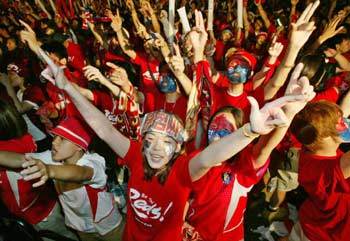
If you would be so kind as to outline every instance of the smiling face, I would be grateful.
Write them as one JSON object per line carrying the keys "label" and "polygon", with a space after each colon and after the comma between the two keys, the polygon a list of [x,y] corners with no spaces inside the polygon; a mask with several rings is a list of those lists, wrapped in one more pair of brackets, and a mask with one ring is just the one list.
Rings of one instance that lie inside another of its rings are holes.
{"label": "smiling face", "polygon": [[52,155],[52,159],[57,162],[66,160],[71,158],[76,155],[76,154],[82,150],[83,149],[67,139],[60,136],[56,135],[53,140],[52,143],[52,149],[51,153]]}
{"label": "smiling face", "polygon": [[152,131],[147,133],[144,137],[143,143],[144,149],[144,154],[147,160],[149,166],[153,169],[161,169],[169,163],[173,157],[175,153],[179,152],[181,146],[172,138],[166,135]]}

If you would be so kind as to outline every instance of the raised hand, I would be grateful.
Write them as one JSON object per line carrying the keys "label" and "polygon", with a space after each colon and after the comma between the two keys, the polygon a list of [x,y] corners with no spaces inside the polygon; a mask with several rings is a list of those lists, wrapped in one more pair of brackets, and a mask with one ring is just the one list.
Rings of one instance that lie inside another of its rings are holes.
{"label": "raised hand", "polygon": [[298,4],[299,0],[291,0],[291,4],[292,6],[296,6]]}
{"label": "raised hand", "polygon": [[282,110],[281,107],[287,103],[287,101],[294,100],[293,98],[287,98],[283,97],[276,100],[272,102],[265,104],[263,108],[259,109],[259,105],[255,98],[249,96],[248,99],[251,105],[250,119],[250,123],[252,132],[262,135],[265,135],[271,132],[275,128],[279,126],[284,126],[288,125],[289,121],[288,119]]}
{"label": "raised hand", "polygon": [[291,44],[295,47],[301,48],[307,41],[311,35],[314,30],[316,29],[315,24],[312,20],[310,23],[310,20],[312,16],[319,5],[320,1],[318,0],[314,2],[309,4],[303,12],[299,18],[296,23],[292,23],[292,30],[290,36],[290,44]]}
{"label": "raised hand", "polygon": [[106,80],[107,80],[105,76],[101,73],[99,69],[93,66],[90,65],[83,68],[84,74],[85,77],[90,81],[96,81],[100,83]]}
{"label": "raised hand", "polygon": [[168,19],[168,15],[167,11],[163,10],[161,10],[159,17],[160,21],[164,20],[165,18],[167,20]]}
{"label": "raised hand", "polygon": [[33,30],[28,24],[21,20],[19,20],[21,24],[26,28],[20,32],[20,35],[22,42],[27,43],[30,48],[33,52],[38,53],[40,46],[39,42],[37,40],[35,32]]}
{"label": "raised hand", "polygon": [[334,18],[330,20],[330,21],[325,27],[322,33],[319,38],[320,42],[322,43],[328,39],[329,39],[340,33],[342,33],[347,30],[342,26],[338,28],[337,29],[338,24],[342,21],[342,18],[338,16],[335,16]]}
{"label": "raised hand", "polygon": [[291,76],[290,80],[288,84],[285,92],[285,96],[299,96],[297,101],[287,103],[283,108],[283,109],[289,116],[293,116],[303,109],[307,103],[307,102],[311,100],[315,97],[316,93],[314,92],[314,88],[309,82],[308,78],[305,76],[301,76],[301,73],[304,67],[303,63],[299,63],[295,68]]}
{"label": "raised hand", "polygon": [[149,17],[154,13],[154,11],[149,1],[147,0],[142,0],[141,3],[141,7],[145,12],[146,13],[147,13]]}
{"label": "raised hand", "polygon": [[135,8],[133,0],[126,0],[126,5],[130,11],[136,10],[135,9]]}
{"label": "raised hand", "polygon": [[106,65],[112,69],[112,71],[110,77],[111,82],[119,86],[124,90],[128,89],[129,88],[131,84],[129,80],[128,75],[125,69],[110,62],[107,62]]}
{"label": "raised hand", "polygon": [[273,42],[269,49],[268,48],[268,52],[271,58],[272,57],[278,58],[282,51],[284,46],[283,45],[282,43],[278,42]]}
{"label": "raised hand", "polygon": [[24,178],[25,181],[36,180],[34,179],[39,179],[39,181],[35,182],[32,187],[38,187],[44,185],[49,178],[49,172],[47,167],[41,160],[35,159],[31,157],[26,155],[25,157],[26,161],[21,166],[25,169],[20,172],[20,174],[25,177]]}
{"label": "raised hand", "polygon": [[197,57],[199,61],[203,59],[204,55],[205,46],[208,38],[208,35],[205,28],[203,17],[201,12],[195,9],[195,13],[196,25],[189,34],[189,38],[191,42],[194,53],[195,60]]}
{"label": "raised hand", "polygon": [[123,21],[121,17],[120,18],[119,10],[117,10],[117,12],[115,16],[113,15],[111,11],[107,12],[107,17],[108,17],[112,20],[111,25],[112,29],[116,32],[120,31],[122,29],[122,25]]}
{"label": "raised hand", "polygon": [[175,76],[183,73],[185,69],[184,59],[182,57],[180,51],[179,46],[174,44],[173,46],[175,50],[175,55],[166,58],[166,62],[167,62],[170,68],[173,72]]}

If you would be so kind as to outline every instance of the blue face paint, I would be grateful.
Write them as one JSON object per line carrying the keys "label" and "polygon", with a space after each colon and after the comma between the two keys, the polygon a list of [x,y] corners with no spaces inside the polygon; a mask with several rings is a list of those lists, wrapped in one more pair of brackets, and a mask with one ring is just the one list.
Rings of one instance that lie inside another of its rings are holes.
{"label": "blue face paint", "polygon": [[169,75],[161,75],[157,84],[157,85],[159,89],[162,93],[171,93],[175,92],[177,88],[177,84],[176,81],[173,76]]}
{"label": "blue face paint", "polygon": [[211,143],[215,140],[217,140],[222,138],[232,133],[233,132],[225,129],[220,129],[222,130],[208,130],[208,142]]}
{"label": "blue face paint", "polygon": [[246,66],[242,65],[237,65],[235,66],[231,66],[227,68],[226,74],[231,83],[236,84],[248,82],[247,81],[250,75],[251,70]]}
{"label": "blue face paint", "polygon": [[339,137],[342,139],[343,143],[350,143],[350,119],[345,118],[341,118],[338,124],[337,124],[336,128],[339,134]]}

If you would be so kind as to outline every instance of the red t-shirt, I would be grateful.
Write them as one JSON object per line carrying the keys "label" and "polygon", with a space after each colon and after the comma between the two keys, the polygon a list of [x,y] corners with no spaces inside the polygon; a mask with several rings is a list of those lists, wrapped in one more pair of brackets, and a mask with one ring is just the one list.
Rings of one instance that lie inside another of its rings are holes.
{"label": "red t-shirt", "polygon": [[[190,206],[188,213],[188,221],[200,235],[203,240],[227,241],[244,240],[244,228],[243,221],[247,200],[247,194],[256,183],[261,179],[268,167],[269,161],[266,161],[265,165],[257,171],[253,168],[252,145],[244,149],[233,163],[226,162],[219,166],[211,168],[207,174],[193,184],[194,199]],[[229,216],[229,209],[233,210]]]}
{"label": "red t-shirt", "polygon": [[180,117],[184,124],[186,119],[187,103],[188,100],[186,96],[181,95],[177,100],[175,103],[170,103],[166,102],[166,98],[165,94],[160,94],[157,98],[156,104],[155,106],[155,110],[164,110],[171,113],[175,114],[179,117]]}
{"label": "red t-shirt", "polygon": [[[54,189],[47,184],[38,188],[33,188],[32,185],[35,181],[24,181],[21,175],[17,172],[21,170],[7,170],[3,168],[0,168],[0,197],[9,210],[10,212],[32,224],[36,224],[44,220],[49,215],[56,203],[56,194]],[[36,151],[36,145],[31,135],[27,134],[19,138],[6,141],[0,141],[0,151],[7,151],[19,153],[28,153]]]}
{"label": "red t-shirt", "polygon": [[123,109],[123,110],[118,109],[120,103],[118,99],[113,97],[113,95],[102,91],[93,90],[93,104],[104,113],[107,118],[109,119],[116,129],[120,131],[123,135],[129,138],[138,139],[139,135],[140,123],[138,112],[138,106],[132,107],[133,103],[127,97],[126,101],[128,101],[127,106],[128,110]]}
{"label": "red t-shirt", "polygon": [[140,66],[141,74],[141,82],[140,90],[145,96],[145,113],[154,111],[155,103],[155,99],[159,96],[157,95],[161,94],[156,85],[153,79],[157,80],[158,80],[160,74],[159,73],[159,68],[160,62],[156,59],[149,60],[145,54],[138,52],[136,52],[136,57],[131,61],[135,64]]}
{"label": "red t-shirt", "polygon": [[[233,96],[229,95],[227,91],[229,89],[225,88],[221,88],[217,87],[214,84],[213,89],[213,97],[212,95],[213,103],[213,107],[211,111],[211,115],[221,108],[227,106],[232,106],[241,109],[244,113],[245,120],[249,120],[250,110],[250,104],[248,100],[248,95],[246,91],[244,91],[241,95],[237,96]],[[264,102],[264,89],[262,85],[250,93],[251,96],[255,97],[259,104],[262,105]]]}
{"label": "red t-shirt", "polygon": [[340,167],[340,158],[343,154],[339,151],[336,156],[328,157],[313,155],[301,150],[299,162],[299,183],[305,190],[308,194],[308,199],[302,205],[299,211],[300,222],[304,233],[311,241],[342,241],[349,240],[350,234],[350,217],[349,213],[350,207],[350,180],[344,178],[343,174]]}
{"label": "red t-shirt", "polygon": [[190,155],[182,155],[178,157],[173,165],[165,183],[163,185],[159,183],[157,178],[153,176],[152,180],[147,181],[144,176],[143,159],[141,143],[133,141],[131,141],[131,145],[126,156],[124,158],[125,163],[128,167],[131,173],[130,179],[128,183],[128,208],[126,225],[123,238],[124,241],[163,241],[167,240],[178,241],[182,241],[182,236],[181,232],[183,221],[184,208],[190,194],[192,182],[189,173],[189,161],[197,152]]}
{"label": "red t-shirt", "polygon": [[68,64],[76,70],[77,70],[81,72],[85,65],[85,57],[83,52],[79,44],[77,44],[69,40],[67,48],[68,60]]}
{"label": "red t-shirt", "polygon": [[338,103],[337,102],[339,98],[339,93],[335,87],[331,87],[321,92],[317,93],[315,97],[310,101],[312,102],[316,102],[322,100],[326,100],[334,103]]}

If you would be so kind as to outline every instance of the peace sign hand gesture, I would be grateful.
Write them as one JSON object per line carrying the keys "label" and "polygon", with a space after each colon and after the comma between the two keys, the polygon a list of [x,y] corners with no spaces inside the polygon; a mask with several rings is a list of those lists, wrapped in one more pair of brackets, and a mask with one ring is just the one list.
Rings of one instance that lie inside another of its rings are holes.
{"label": "peace sign hand gesture", "polygon": [[315,24],[312,20],[310,23],[310,20],[312,16],[319,5],[321,1],[317,0],[316,2],[310,3],[300,16],[296,23],[292,23],[292,29],[290,37],[290,42],[293,46],[298,48],[302,48],[309,38],[314,30],[316,29]]}
{"label": "peace sign hand gesture", "polygon": [[193,48],[194,54],[194,63],[198,62],[204,58],[204,53],[205,47],[208,37],[208,35],[205,29],[205,27],[203,17],[201,12],[197,10],[195,10],[196,25],[189,34],[189,37]]}

